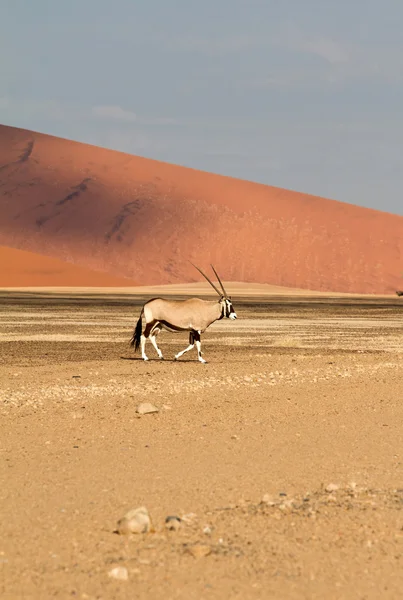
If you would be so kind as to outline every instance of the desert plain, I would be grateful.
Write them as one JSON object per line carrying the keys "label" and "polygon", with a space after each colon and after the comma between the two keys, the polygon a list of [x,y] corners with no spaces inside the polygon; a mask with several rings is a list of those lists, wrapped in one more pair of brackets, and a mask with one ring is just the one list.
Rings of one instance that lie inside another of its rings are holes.
{"label": "desert plain", "polygon": [[[0,597],[5,600],[21,598],[140,599],[366,599],[401,599],[403,586],[403,384],[403,301],[398,297],[317,293],[227,282],[239,320],[215,322],[202,338],[206,366],[197,362],[195,350],[173,363],[174,354],[187,345],[187,335],[162,333],[158,341],[166,359],[160,362],[151,346],[147,350],[150,360],[144,363],[128,344],[144,300],[163,294],[177,299],[190,294],[213,297],[205,284],[156,288],[11,288],[0,290],[0,398],[1,402],[0,485],[1,538],[0,543]],[[154,526],[149,533],[117,535],[116,523],[129,509],[146,506]],[[179,516],[179,530],[169,530],[165,523],[166,516]],[[141,415],[136,411],[142,403],[152,403],[159,411]]]}

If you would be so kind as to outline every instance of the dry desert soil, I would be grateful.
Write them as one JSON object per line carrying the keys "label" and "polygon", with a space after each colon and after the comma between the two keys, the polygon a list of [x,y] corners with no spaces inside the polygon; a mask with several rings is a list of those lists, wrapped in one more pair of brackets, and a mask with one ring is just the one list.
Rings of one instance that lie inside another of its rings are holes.
{"label": "dry desert soil", "polygon": [[[215,323],[204,335],[205,366],[197,362],[195,352],[174,363],[173,354],[187,345],[187,334],[161,334],[158,342],[167,359],[161,363],[149,347],[150,362],[141,361],[128,344],[141,305],[155,290],[1,290],[0,295],[0,391],[1,409],[0,470],[0,598],[5,599],[250,599],[401,599],[403,587],[403,384],[403,301],[396,297],[367,297],[254,291],[228,286],[240,319]],[[154,527],[147,533],[120,535],[116,533],[117,522],[130,508],[147,507]],[[160,411],[142,416],[135,411],[141,403],[153,403]],[[179,530],[166,529],[165,518],[178,515]],[[176,298],[185,288],[164,290]]]}

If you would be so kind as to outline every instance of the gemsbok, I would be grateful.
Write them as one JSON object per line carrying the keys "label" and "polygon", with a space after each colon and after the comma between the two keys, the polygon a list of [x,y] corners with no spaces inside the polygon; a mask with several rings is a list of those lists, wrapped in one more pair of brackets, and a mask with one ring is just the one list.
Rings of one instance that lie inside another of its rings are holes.
{"label": "gemsbok", "polygon": [[[201,336],[212,323],[225,317],[231,319],[237,318],[231,299],[227,294],[221,281],[215,269],[211,266],[221,287],[222,293],[199,268],[192,265],[203,275],[219,296],[218,301],[210,301],[194,298],[178,301],[156,298],[149,300],[143,306],[129,345],[134,346],[136,352],[140,346],[143,360],[148,360],[145,350],[146,339],[150,339],[160,359],[164,359],[155,339],[162,329],[173,332],[189,331],[189,346],[174,356],[176,360],[196,346],[199,360],[202,364],[207,362],[202,356],[201,343]],[[145,327],[143,332],[142,321],[143,315],[145,319]]]}

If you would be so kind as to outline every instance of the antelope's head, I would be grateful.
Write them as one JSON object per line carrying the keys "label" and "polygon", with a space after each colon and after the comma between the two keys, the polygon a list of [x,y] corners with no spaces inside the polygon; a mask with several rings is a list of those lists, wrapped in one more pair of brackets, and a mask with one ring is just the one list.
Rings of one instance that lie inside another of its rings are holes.
{"label": "antelope's head", "polygon": [[222,309],[222,317],[225,317],[233,320],[237,318],[237,315],[234,309],[232,302],[231,297],[223,296],[220,297],[220,302]]}
{"label": "antelope's head", "polygon": [[212,268],[221,288],[221,292],[212,282],[197,266],[193,265],[203,276],[209,283],[217,293],[219,296],[219,302],[221,306],[222,313],[221,318],[225,317],[234,320],[238,317],[234,309],[231,298],[227,294],[219,276],[212,264],[211,266]]}

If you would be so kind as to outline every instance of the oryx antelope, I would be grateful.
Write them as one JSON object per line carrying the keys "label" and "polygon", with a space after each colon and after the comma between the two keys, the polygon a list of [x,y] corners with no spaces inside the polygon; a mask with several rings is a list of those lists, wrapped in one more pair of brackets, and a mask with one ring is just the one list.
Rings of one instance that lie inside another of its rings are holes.
{"label": "oryx antelope", "polygon": [[[150,300],[144,304],[130,342],[130,345],[135,347],[136,352],[141,345],[142,359],[148,360],[145,350],[146,339],[150,339],[160,359],[164,359],[155,339],[162,329],[174,332],[189,331],[189,346],[175,355],[175,360],[196,346],[198,355],[198,360],[203,363],[207,363],[202,356],[201,345],[201,335],[212,323],[225,317],[232,319],[237,318],[231,299],[227,294],[221,281],[213,266],[211,265],[222,290],[221,292],[199,268],[193,265],[201,273],[219,295],[218,301],[210,301],[194,298],[178,301],[156,298]],[[143,332],[142,321],[143,315],[145,319],[145,327]]]}

